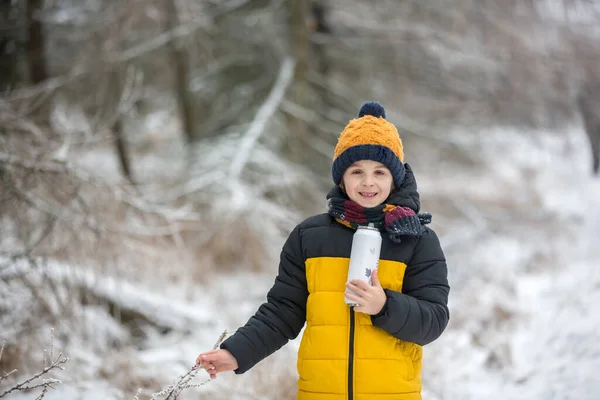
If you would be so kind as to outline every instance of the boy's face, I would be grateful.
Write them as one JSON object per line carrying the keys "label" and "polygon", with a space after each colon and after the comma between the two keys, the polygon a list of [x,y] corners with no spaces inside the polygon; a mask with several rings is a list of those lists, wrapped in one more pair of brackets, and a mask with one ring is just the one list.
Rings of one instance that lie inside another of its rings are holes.
{"label": "boy's face", "polygon": [[381,163],[369,160],[362,160],[354,163],[346,170],[342,178],[343,188],[350,199],[364,207],[374,207],[383,203],[390,194],[393,186],[393,178],[388,168]]}

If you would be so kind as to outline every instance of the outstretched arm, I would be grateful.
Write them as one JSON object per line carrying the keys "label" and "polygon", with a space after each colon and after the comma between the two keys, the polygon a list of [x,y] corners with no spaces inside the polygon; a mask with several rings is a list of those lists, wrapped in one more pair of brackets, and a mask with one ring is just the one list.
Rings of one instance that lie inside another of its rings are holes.
{"label": "outstretched arm", "polygon": [[421,345],[425,345],[437,339],[445,329],[449,320],[448,300],[449,290],[446,261],[437,236],[432,230],[428,228],[417,244],[412,258],[408,264],[404,279],[402,293],[385,289],[387,300],[382,310],[371,318],[374,325],[380,327],[399,339]]}
{"label": "outstretched arm", "polygon": [[220,347],[230,352],[237,361],[238,366],[234,373],[240,374],[245,372],[257,363],[285,345],[288,341],[298,336],[306,320],[306,304],[308,293],[306,278],[304,257],[302,253],[299,229],[295,228],[289,236],[282,250],[278,274],[274,284],[267,295],[267,302],[261,305],[257,311],[244,326],[238,329],[236,333],[223,342]]}

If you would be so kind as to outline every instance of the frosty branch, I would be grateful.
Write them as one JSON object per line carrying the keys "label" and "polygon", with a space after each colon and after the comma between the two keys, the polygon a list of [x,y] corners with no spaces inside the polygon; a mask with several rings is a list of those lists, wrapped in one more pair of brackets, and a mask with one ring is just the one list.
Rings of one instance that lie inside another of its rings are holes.
{"label": "frosty branch", "polygon": [[[56,369],[64,370],[63,365],[69,361],[68,357],[64,357],[61,352],[53,361],[53,330],[51,330],[51,339],[50,364],[46,366],[46,350],[44,350],[44,356],[43,369],[39,372],[6,390],[0,395],[0,398],[4,398],[9,394],[16,391],[29,391],[42,388],[42,392],[38,398],[40,400],[48,390],[48,388],[54,388],[51,386],[62,382],[60,380],[52,378],[46,378],[42,379],[42,382],[34,382],[38,379],[41,378]],[[0,383],[17,371],[16,369],[0,376]],[[4,350],[6,342],[4,342],[0,351],[0,361]]]}
{"label": "frosty branch", "polygon": [[[183,375],[179,377],[179,380],[170,385],[166,389],[152,394],[150,399],[154,400],[159,398],[165,396],[165,400],[176,400],[182,391],[189,388],[200,387],[210,382],[210,380],[197,384],[191,384],[189,383],[197,374],[199,370],[194,366]],[[227,329],[220,336],[213,347],[213,350],[217,349],[227,335]],[[139,389],[135,397],[138,398],[138,395],[142,392]]]}
{"label": "frosty branch", "polygon": [[[40,162],[0,152],[0,166],[4,165],[8,167],[23,170],[29,173],[50,173],[65,177],[75,185],[75,189],[69,197],[68,205],[76,201],[81,205],[86,201],[78,195],[81,185],[93,185],[103,187],[112,192],[126,204],[137,211],[142,215],[153,215],[163,219],[168,223],[158,226],[144,226],[140,225],[138,229],[128,227],[113,226],[105,222],[101,222],[90,212],[83,213],[72,207],[68,208],[63,205],[56,204],[48,198],[43,198],[33,192],[23,188],[18,183],[18,179],[15,179],[10,190],[20,199],[35,209],[51,216],[49,226],[53,225],[56,220],[61,220],[73,223],[80,220],[91,229],[97,232],[118,233],[136,237],[169,236],[182,229],[174,222],[186,219],[190,220],[194,219],[191,212],[172,210],[165,207],[152,207],[129,193],[127,189],[116,185],[108,185],[80,170],[74,168],[67,162]],[[27,255],[30,251],[24,250],[21,255]],[[38,240],[40,241],[50,232],[48,232]],[[36,246],[28,246],[28,249]]]}
{"label": "frosty branch", "polygon": [[242,171],[250,156],[251,151],[254,145],[263,132],[268,119],[273,115],[281,103],[287,88],[290,84],[292,80],[295,61],[290,58],[286,58],[281,65],[278,77],[269,95],[258,111],[248,130],[245,134],[239,147],[238,155],[235,160],[230,169],[230,174],[232,178],[237,179]]}
{"label": "frosty branch", "polygon": [[222,5],[207,18],[206,15],[199,19],[184,25],[179,26],[171,31],[166,32],[150,40],[126,50],[117,57],[110,61],[117,62],[129,61],[146,53],[157,49],[171,41],[179,37],[188,36],[201,27],[209,25],[212,18],[234,10],[247,3],[249,0],[232,0]]}

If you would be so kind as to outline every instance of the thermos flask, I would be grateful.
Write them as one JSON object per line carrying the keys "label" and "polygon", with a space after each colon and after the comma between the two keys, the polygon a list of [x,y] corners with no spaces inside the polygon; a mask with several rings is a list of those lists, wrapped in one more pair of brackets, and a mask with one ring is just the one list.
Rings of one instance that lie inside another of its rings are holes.
{"label": "thermos flask", "polygon": [[[353,236],[347,282],[357,278],[371,284],[371,272],[378,267],[382,241],[381,235],[378,229],[371,224],[368,226],[359,226]],[[348,306],[358,306],[355,302],[345,297],[345,301]],[[352,290],[346,289],[349,293],[354,294]]]}

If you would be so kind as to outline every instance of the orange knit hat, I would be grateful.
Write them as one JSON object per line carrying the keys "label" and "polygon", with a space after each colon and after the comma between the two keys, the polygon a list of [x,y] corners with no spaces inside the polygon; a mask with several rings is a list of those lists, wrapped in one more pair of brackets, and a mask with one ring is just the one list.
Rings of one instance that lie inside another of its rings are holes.
{"label": "orange knit hat", "polygon": [[384,164],[391,172],[396,186],[401,186],[405,175],[403,146],[396,127],[385,119],[385,109],[378,103],[370,102],[364,104],[360,109],[358,118],[351,120],[341,133],[334,151],[332,170],[332,176],[335,184],[339,184],[346,169],[355,162],[361,160],[372,160]]}

